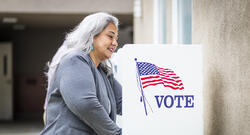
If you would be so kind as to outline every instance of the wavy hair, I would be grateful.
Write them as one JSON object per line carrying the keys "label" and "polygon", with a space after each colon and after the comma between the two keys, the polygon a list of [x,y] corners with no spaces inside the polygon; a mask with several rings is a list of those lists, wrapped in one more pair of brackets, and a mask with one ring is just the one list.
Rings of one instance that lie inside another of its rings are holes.
{"label": "wavy hair", "polygon": [[[48,89],[49,89],[51,81],[60,62],[63,56],[64,56],[72,51],[76,50],[80,50],[86,53],[87,54],[89,54],[91,50],[90,48],[93,43],[93,40],[94,36],[98,35],[109,23],[114,23],[118,30],[118,24],[119,22],[117,18],[107,13],[99,12],[100,13],[96,13],[89,15],[83,19],[81,23],[77,26],[71,32],[67,34],[65,40],[59,49],[58,49],[51,62],[48,62],[48,72],[46,73],[48,78]],[[109,75],[112,73],[111,62],[108,60],[101,62],[101,66],[105,69],[107,74]]]}

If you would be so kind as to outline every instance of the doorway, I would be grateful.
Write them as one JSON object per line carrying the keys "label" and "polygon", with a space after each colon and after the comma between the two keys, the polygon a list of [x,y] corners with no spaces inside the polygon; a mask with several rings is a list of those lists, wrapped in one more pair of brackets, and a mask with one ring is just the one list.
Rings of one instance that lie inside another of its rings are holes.
{"label": "doorway", "polygon": [[13,84],[12,65],[12,44],[9,42],[3,42],[1,43],[0,44],[0,120],[12,120],[13,118]]}

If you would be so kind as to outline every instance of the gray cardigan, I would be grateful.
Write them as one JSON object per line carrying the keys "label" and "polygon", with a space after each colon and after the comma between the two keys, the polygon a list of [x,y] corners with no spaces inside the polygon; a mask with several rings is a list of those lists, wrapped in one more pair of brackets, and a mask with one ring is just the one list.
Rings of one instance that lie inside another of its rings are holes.
{"label": "gray cardigan", "polygon": [[81,51],[75,51],[63,57],[57,69],[54,77],[51,82],[51,86],[47,93],[46,124],[44,128],[41,132],[41,135],[121,135],[121,128],[118,127],[115,122],[116,118],[116,114],[121,114],[122,110],[122,98],[121,85],[111,76],[107,77],[106,73],[104,71],[99,65],[98,69],[94,64],[89,56],[85,54]]}

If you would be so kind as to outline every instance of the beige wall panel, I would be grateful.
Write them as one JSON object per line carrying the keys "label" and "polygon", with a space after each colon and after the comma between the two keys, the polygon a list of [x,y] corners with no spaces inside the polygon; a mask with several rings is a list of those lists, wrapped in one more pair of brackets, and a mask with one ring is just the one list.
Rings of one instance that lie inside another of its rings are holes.
{"label": "beige wall panel", "polygon": [[193,0],[193,43],[201,43],[204,47],[204,96],[205,102],[204,106],[205,118],[205,135],[249,135],[250,131],[250,84],[249,86],[250,78],[250,0]]}
{"label": "beige wall panel", "polygon": [[153,43],[153,0],[142,0],[141,7],[142,12],[142,16],[140,17],[134,17],[134,43],[138,44],[147,43]]}
{"label": "beige wall panel", "polygon": [[166,12],[166,24],[167,22],[166,27],[166,34],[167,32],[166,36],[168,37],[166,37],[168,45],[169,44],[173,43],[172,42],[172,35],[173,37],[172,32],[172,1],[170,0],[166,0],[166,9],[167,7]]}
{"label": "beige wall panel", "polygon": [[134,12],[133,11],[133,0],[0,0],[0,12],[11,13],[41,13],[86,13],[99,11],[103,11],[113,13],[118,13],[122,14],[122,13],[126,14]]}

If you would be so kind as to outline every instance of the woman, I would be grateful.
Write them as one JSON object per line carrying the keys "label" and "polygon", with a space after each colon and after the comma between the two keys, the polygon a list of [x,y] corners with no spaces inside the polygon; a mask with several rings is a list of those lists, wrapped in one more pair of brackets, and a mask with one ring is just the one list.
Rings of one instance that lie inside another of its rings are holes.
{"label": "woman", "polygon": [[118,127],[115,122],[116,118],[116,114],[121,114],[121,105],[122,101],[121,86],[113,77],[111,67],[109,67],[107,61],[115,50],[118,45],[117,41],[118,31],[118,19],[106,13],[96,13],[86,17],[72,32],[68,34],[63,44],[58,50],[49,66],[48,77],[48,90],[45,105],[46,113],[45,126],[41,133],[43,135],[56,135],[54,134],[63,135],[121,135],[121,128]]}

